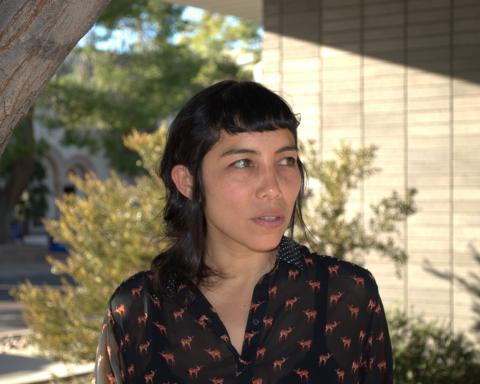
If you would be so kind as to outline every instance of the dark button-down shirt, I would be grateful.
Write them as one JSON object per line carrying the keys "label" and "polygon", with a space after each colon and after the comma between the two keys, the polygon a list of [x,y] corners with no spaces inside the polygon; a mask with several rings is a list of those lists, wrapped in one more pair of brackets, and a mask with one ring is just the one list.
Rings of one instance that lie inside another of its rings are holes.
{"label": "dark button-down shirt", "polygon": [[205,297],[195,285],[171,278],[161,293],[153,290],[151,272],[138,273],[120,285],[113,295],[102,329],[96,360],[96,380],[98,384],[127,383],[165,384],[196,383],[220,384],[235,383],[255,384],[278,383],[392,383],[392,355],[385,315],[376,284],[370,273],[361,267],[333,258],[310,253],[307,249],[284,237],[280,244],[275,267],[260,279],[254,289],[241,355],[233,347],[223,323]]}

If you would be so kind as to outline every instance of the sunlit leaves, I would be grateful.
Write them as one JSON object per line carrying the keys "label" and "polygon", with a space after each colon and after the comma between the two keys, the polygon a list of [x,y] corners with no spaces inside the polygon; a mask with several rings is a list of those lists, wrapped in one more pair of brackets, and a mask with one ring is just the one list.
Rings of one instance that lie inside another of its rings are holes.
{"label": "sunlit leaves", "polygon": [[[366,179],[380,172],[380,169],[374,166],[376,147],[371,146],[355,150],[350,146],[344,143],[335,152],[335,158],[326,160],[321,158],[314,142],[309,142],[302,148],[309,176],[315,186],[310,192],[304,215],[307,226],[311,233],[309,237],[311,247],[321,254],[327,254],[340,258],[362,263],[366,255],[371,251],[376,251],[382,255],[390,258],[395,264],[398,272],[401,264],[406,261],[407,255],[400,243],[401,239],[400,225],[405,221],[407,217],[416,211],[414,197],[417,192],[413,189],[408,189],[403,197],[394,190],[391,195],[382,199],[378,203],[371,205],[367,220],[363,218],[367,215],[348,207],[354,194]],[[306,243],[307,239],[299,233],[298,239]]]}

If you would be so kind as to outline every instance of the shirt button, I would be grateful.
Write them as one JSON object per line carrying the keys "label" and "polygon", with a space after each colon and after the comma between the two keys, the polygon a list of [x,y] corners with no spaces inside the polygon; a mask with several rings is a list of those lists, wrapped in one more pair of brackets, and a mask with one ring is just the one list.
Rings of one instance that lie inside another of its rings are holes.
{"label": "shirt button", "polygon": [[260,322],[261,321],[257,318],[254,318],[252,322],[253,324],[253,325],[257,326]]}

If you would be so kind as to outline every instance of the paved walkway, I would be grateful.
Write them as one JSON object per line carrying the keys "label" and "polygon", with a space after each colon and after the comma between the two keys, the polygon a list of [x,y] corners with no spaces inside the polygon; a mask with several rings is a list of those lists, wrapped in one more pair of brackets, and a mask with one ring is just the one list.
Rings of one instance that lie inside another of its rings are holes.
{"label": "paved walkway", "polygon": [[77,365],[73,364],[67,365],[50,360],[39,356],[38,351],[25,343],[25,336],[29,332],[22,318],[22,305],[14,301],[7,291],[27,279],[34,284],[42,284],[57,285],[59,282],[57,277],[51,274],[49,265],[45,260],[45,256],[49,252],[45,246],[19,245],[0,245],[0,370],[0,384],[15,384],[46,383],[54,377],[60,378],[92,372],[93,368],[92,364]]}

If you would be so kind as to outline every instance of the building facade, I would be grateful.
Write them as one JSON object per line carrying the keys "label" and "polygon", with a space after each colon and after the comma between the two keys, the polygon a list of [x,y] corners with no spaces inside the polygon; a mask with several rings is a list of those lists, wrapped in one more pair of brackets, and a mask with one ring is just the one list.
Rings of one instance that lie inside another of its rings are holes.
{"label": "building facade", "polygon": [[[81,148],[74,146],[66,146],[62,143],[63,131],[49,129],[42,126],[40,122],[35,121],[35,127],[34,134],[37,141],[42,140],[48,143],[49,147],[46,154],[42,159],[42,165],[45,169],[46,175],[45,183],[49,192],[47,197],[48,209],[46,215],[47,218],[58,218],[58,213],[55,203],[55,198],[60,198],[66,192],[71,192],[74,187],[69,179],[69,174],[74,174],[78,176],[83,176],[89,172],[93,173],[101,179],[107,178],[110,173],[110,167],[106,158],[100,153],[93,154],[86,148]],[[32,224],[31,232],[42,234],[45,232],[42,224],[37,227]]]}

